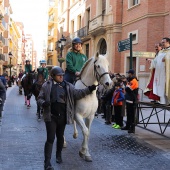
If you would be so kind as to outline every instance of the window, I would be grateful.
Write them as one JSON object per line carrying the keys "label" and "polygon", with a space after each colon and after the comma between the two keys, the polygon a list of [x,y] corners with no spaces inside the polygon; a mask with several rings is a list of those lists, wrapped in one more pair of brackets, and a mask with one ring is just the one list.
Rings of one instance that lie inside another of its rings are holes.
{"label": "window", "polygon": [[9,12],[8,7],[5,7],[5,14],[7,14],[8,16]]}
{"label": "window", "polygon": [[63,33],[63,27],[60,27],[60,37],[62,37]]}
{"label": "window", "polygon": [[105,40],[104,38],[101,42],[100,48],[99,51],[100,54],[106,54],[107,50],[107,45]]}
{"label": "window", "polygon": [[85,53],[88,59],[89,57],[89,44],[84,45],[86,46],[86,53]]}
{"label": "window", "polygon": [[102,0],[102,15],[105,15],[106,11],[106,0]]}
{"label": "window", "polygon": [[64,10],[64,2],[65,1],[61,0],[61,12],[65,11]]}
{"label": "window", "polygon": [[81,27],[81,15],[79,15],[78,18],[77,22],[78,26],[78,31]]}
{"label": "window", "polygon": [[134,6],[139,4],[140,2],[140,0],[128,0],[128,8],[130,8]]}
{"label": "window", "polygon": [[74,31],[74,20],[72,20],[71,23],[71,32],[73,35]]}
{"label": "window", "polygon": [[89,30],[90,15],[90,9],[89,7],[86,11],[86,24]]}
{"label": "window", "polygon": [[133,0],[133,5],[137,5],[138,4],[138,0]]}

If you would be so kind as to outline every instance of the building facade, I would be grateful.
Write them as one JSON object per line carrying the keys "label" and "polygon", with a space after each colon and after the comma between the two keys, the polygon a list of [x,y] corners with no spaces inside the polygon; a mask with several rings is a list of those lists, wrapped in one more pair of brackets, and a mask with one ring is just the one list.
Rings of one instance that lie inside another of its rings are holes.
{"label": "building facade", "polygon": [[55,44],[57,40],[57,24],[58,14],[57,10],[58,12],[57,3],[58,5],[58,0],[50,0],[49,3],[48,18],[49,16],[48,21],[48,34],[47,51],[47,65],[57,65],[58,61],[57,58],[57,54],[55,50]]}
{"label": "building facade", "polygon": [[4,1],[2,0],[0,2],[0,74],[3,74],[3,65],[5,62],[5,57],[3,48],[4,48],[6,42],[4,36],[4,32],[6,28],[5,29],[6,25],[4,19],[5,12],[4,5]]}
{"label": "building facade", "polygon": [[63,34],[67,40],[63,52],[64,58],[67,52],[67,51],[71,46],[71,42],[73,38],[78,36],[82,39],[84,52],[88,57],[92,56],[98,51],[102,54],[108,54],[109,58],[110,68],[109,68],[112,73],[117,73],[126,74],[126,72],[130,67],[130,54],[129,50],[121,52],[118,52],[118,42],[125,39],[129,38],[130,33],[132,33],[133,53],[133,68],[135,70],[140,82],[140,88],[144,89],[146,85],[149,74],[149,68],[150,66],[146,59],[154,57],[154,47],[155,43],[160,42],[163,37],[170,37],[169,27],[170,21],[169,9],[170,1],[162,0],[156,0],[156,4],[154,0],[93,0],[58,0],[58,41]]}

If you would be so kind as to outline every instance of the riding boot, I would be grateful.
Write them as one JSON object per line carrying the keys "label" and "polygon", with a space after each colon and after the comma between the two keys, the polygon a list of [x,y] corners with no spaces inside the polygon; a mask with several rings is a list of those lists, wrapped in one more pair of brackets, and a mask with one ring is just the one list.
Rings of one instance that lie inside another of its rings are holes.
{"label": "riding boot", "polygon": [[106,105],[106,122],[104,123],[108,124],[111,124],[111,105]]}
{"label": "riding boot", "polygon": [[62,161],[61,152],[56,152],[56,161],[58,164],[62,163]]}
{"label": "riding boot", "polygon": [[53,144],[47,142],[45,143],[44,152],[45,159],[44,162],[44,169],[47,170],[54,170],[54,168],[52,167],[50,162],[51,158]]}
{"label": "riding boot", "polygon": [[132,124],[129,129],[128,132],[129,133],[135,133],[135,124]]}

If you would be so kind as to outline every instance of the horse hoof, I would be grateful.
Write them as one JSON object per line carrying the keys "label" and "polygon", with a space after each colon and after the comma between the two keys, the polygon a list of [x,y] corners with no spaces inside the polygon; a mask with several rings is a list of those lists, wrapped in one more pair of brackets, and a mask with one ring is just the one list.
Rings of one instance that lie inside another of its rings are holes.
{"label": "horse hoof", "polygon": [[74,135],[73,133],[73,137],[75,140],[78,136],[78,134],[76,132]]}
{"label": "horse hoof", "polygon": [[85,156],[85,161],[90,162],[92,162],[92,160],[91,156]]}
{"label": "horse hoof", "polygon": [[84,158],[85,155],[79,151],[79,156],[82,158]]}
{"label": "horse hoof", "polygon": [[30,109],[30,107],[31,106],[27,105],[27,109]]}
{"label": "horse hoof", "polygon": [[42,121],[41,120],[41,118],[38,118],[38,122]]}

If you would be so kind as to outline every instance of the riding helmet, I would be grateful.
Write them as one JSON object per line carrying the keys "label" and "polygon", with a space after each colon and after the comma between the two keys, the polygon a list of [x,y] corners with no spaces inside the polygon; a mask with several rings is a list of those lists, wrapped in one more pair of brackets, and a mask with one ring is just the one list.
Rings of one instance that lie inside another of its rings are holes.
{"label": "riding helmet", "polygon": [[47,63],[46,60],[40,60],[40,64],[44,64],[42,63],[46,64]]}
{"label": "riding helmet", "polygon": [[51,70],[51,76],[53,79],[56,75],[60,76],[58,75],[64,75],[64,72],[62,68],[58,66],[54,66]]}
{"label": "riding helmet", "polygon": [[77,44],[78,43],[82,44],[82,42],[80,38],[78,37],[77,37],[72,40],[72,44]]}

